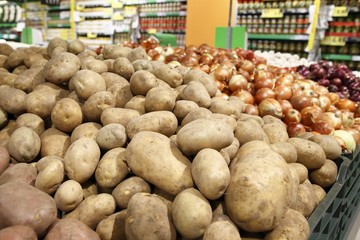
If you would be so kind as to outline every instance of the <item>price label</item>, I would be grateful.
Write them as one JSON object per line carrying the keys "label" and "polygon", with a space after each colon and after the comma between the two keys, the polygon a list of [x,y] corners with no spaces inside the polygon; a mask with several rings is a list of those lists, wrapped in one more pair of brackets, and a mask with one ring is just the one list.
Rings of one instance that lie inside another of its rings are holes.
{"label": "price label", "polygon": [[261,13],[261,17],[264,18],[283,18],[283,11],[282,13],[281,9],[277,8],[271,8],[267,9],[263,9]]}
{"label": "price label", "polygon": [[84,7],[80,5],[76,5],[76,11],[83,11],[85,8]]}
{"label": "price label", "polygon": [[113,16],[113,20],[118,21],[124,20],[124,16],[120,14],[116,14],[114,15]]}
{"label": "price label", "polygon": [[123,3],[121,2],[113,2],[112,4],[112,8],[123,8]]}
{"label": "price label", "polygon": [[147,30],[148,34],[154,34],[158,31],[155,29],[149,29]]}
{"label": "price label", "polygon": [[166,12],[160,12],[156,14],[158,15],[156,16],[162,17],[167,15]]}
{"label": "price label", "polygon": [[97,34],[93,33],[89,33],[91,32],[87,33],[87,38],[93,39],[97,37]]}
{"label": "price label", "polygon": [[332,16],[335,17],[347,17],[348,15],[348,10],[347,6],[335,6],[333,12]]}
{"label": "price label", "polygon": [[346,44],[346,39],[345,37],[331,36],[326,36],[325,38],[321,40],[321,45],[336,46],[345,46]]}
{"label": "price label", "polygon": [[105,15],[112,15],[113,11],[112,8],[106,8],[103,10]]}

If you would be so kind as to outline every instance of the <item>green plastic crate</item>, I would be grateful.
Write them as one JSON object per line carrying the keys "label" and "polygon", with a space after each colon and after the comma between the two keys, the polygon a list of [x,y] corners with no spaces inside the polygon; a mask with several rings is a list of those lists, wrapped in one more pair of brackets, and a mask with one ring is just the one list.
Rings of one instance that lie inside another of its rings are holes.
{"label": "green plastic crate", "polygon": [[339,168],[339,174],[336,183],[332,186],[323,200],[308,219],[311,231],[310,240],[343,240],[346,233],[353,214],[360,201],[360,147],[354,153],[342,156],[336,161]]}

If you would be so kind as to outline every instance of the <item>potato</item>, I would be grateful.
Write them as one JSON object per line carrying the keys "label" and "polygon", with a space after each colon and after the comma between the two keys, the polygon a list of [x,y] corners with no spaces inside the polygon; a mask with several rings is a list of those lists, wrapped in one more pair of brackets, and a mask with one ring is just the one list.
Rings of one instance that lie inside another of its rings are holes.
{"label": "potato", "polygon": [[130,86],[128,82],[116,82],[107,89],[108,92],[112,93],[115,97],[115,106],[118,107],[122,108],[123,107],[133,98],[133,95],[131,91]]}
{"label": "potato", "polygon": [[104,78],[99,74],[90,70],[80,70],[73,75],[72,79],[76,93],[81,99],[86,100],[92,95],[97,92],[106,90],[106,84]]}
{"label": "potato", "polygon": [[177,128],[178,124],[177,118],[172,112],[164,111],[155,111],[157,112],[152,112],[141,115],[138,117],[131,120],[126,127],[126,132],[130,140],[138,133],[142,131],[152,131],[160,133],[165,135],[169,137],[174,134]]}
{"label": "potato", "polygon": [[239,140],[238,142],[237,138],[233,138],[233,140],[232,144],[227,147],[224,148],[220,150],[220,153],[223,157],[227,164],[228,166],[232,160],[233,160],[237,153],[239,149],[240,145]]}
{"label": "potato", "polygon": [[8,116],[7,112],[0,107],[0,129],[1,129],[7,125],[8,123]]}
{"label": "potato", "polygon": [[96,195],[100,192],[99,191],[98,187],[95,181],[92,181],[92,179],[90,179],[84,183],[81,184],[83,191],[83,193],[84,199],[94,195]]}
{"label": "potato", "polygon": [[105,72],[100,75],[104,78],[106,85],[106,89],[109,89],[113,84],[118,83],[125,85],[130,85],[130,84],[127,79],[124,78],[117,74],[110,72]]}
{"label": "potato", "polygon": [[8,152],[7,148],[0,146],[0,178],[1,180],[1,175],[9,166],[10,160],[10,156]]}
{"label": "potato", "polygon": [[44,67],[44,75],[46,80],[55,84],[68,83],[69,81],[80,68],[80,59],[75,55],[71,53],[65,52],[56,55],[49,60]]}
{"label": "potato", "polygon": [[211,102],[211,98],[206,89],[201,83],[196,81],[192,81],[180,92],[180,96],[182,100],[187,100],[194,101],[198,106],[207,108],[210,106]]}
{"label": "potato", "polygon": [[24,106],[26,110],[28,113],[32,113],[42,118],[45,118],[51,115],[51,113],[57,101],[57,98],[55,94],[47,92],[41,90],[39,91],[34,91],[28,94],[23,101],[24,101]]}
{"label": "potato", "polygon": [[6,62],[8,57],[4,55],[0,55],[0,68],[2,68],[6,69],[7,67],[7,63]]}
{"label": "potato", "polygon": [[164,65],[167,65],[163,62],[165,61],[155,60],[151,60],[150,63],[152,66],[154,71],[158,68]]}
{"label": "potato", "polygon": [[46,94],[53,94],[56,98],[58,100],[65,97],[69,94],[69,92],[65,87],[54,84],[49,82],[44,82],[46,83],[42,83],[34,87],[33,91],[43,91],[48,93]]}
{"label": "potato", "polygon": [[8,55],[8,60],[7,58],[6,64],[9,68],[10,69],[14,69],[24,64],[24,58],[29,52],[30,51],[26,48],[21,47],[19,48],[18,48],[13,51]]}
{"label": "potato", "polygon": [[234,117],[218,113],[214,113],[209,116],[209,118],[221,121],[230,126],[233,131],[235,131],[235,130],[237,126],[237,122]]}
{"label": "potato", "polygon": [[80,138],[71,144],[65,154],[64,159],[64,165],[66,173],[69,179],[78,181],[79,183],[83,183],[87,181],[94,173],[98,163],[100,159],[100,150],[97,144],[93,139],[87,138]]}
{"label": "potato", "polygon": [[60,47],[55,47],[52,52],[50,56],[52,58],[53,58],[58,54],[67,52],[67,50],[62,47],[58,46]]}
{"label": "potato", "polygon": [[23,72],[15,79],[14,84],[13,86],[18,89],[25,91],[27,93],[31,92],[34,88],[36,86],[40,84],[45,82],[44,73],[42,70],[44,68],[40,67],[38,67],[34,68],[28,69]]}
{"label": "potato", "polygon": [[125,148],[115,148],[108,151],[103,155],[99,162],[95,171],[95,178],[98,185],[104,188],[113,188],[123,180],[127,176],[129,172],[128,167],[125,161]]}
{"label": "potato", "polygon": [[125,104],[124,108],[125,107],[126,109],[130,109],[138,111],[140,115],[145,114],[145,97],[140,95],[138,95],[133,97]]}
{"label": "potato", "polygon": [[137,193],[143,192],[144,193],[151,193],[151,189],[149,185],[146,181],[139,177],[135,176],[128,178],[121,182],[116,186],[112,192],[112,196],[114,197],[118,207],[121,209],[126,209],[128,206],[129,201],[133,195],[134,196]]}
{"label": "potato", "polygon": [[162,80],[167,83],[173,88],[174,88],[182,84],[183,82],[183,77],[179,71],[179,70],[175,68],[171,68],[167,65],[164,65],[156,69],[156,71],[154,71],[154,74],[157,78]]}
{"label": "potato", "polygon": [[56,103],[51,113],[51,120],[54,126],[58,129],[65,132],[70,132],[72,131],[83,122],[83,113],[80,105],[76,101],[69,98],[63,98]]}
{"label": "potato", "polygon": [[0,229],[15,225],[26,225],[32,228],[36,233],[38,237],[42,236],[51,224],[56,220],[57,214],[57,209],[54,201],[52,197],[34,187],[24,183],[14,182],[10,182],[0,186],[0,207]]}
{"label": "potato", "polygon": [[12,133],[16,130],[16,124],[14,120],[9,120],[8,124],[1,130],[0,131],[0,146],[7,148],[8,142]]}
{"label": "potato", "polygon": [[96,141],[101,149],[108,150],[118,147],[120,147],[124,146],[127,140],[127,137],[125,128],[123,125],[116,123],[111,123],[101,128],[98,132],[96,136]]}
{"label": "potato", "polygon": [[193,186],[193,183],[191,175],[191,163],[181,152],[176,145],[171,142],[169,138],[159,133],[147,131],[141,131],[135,135],[127,147],[126,152],[126,159],[130,170],[138,176],[169,193],[174,195],[185,189]]}
{"label": "potato", "polygon": [[260,117],[256,115],[246,114],[247,113],[242,113],[239,117],[238,121],[249,121],[253,120],[257,121],[260,125],[261,127],[265,124],[263,119]]}
{"label": "potato", "polygon": [[81,41],[77,39],[76,39],[72,40],[72,41],[68,43],[67,48],[70,53],[72,53],[76,55],[84,51],[85,49],[85,44]]}
{"label": "potato", "polygon": [[50,156],[57,156],[62,158],[64,157],[67,150],[71,143],[71,139],[69,135],[56,129],[57,128],[49,128],[40,136],[41,142],[41,157]]}
{"label": "potato", "polygon": [[9,87],[5,87],[7,88],[0,88],[0,107],[7,112],[13,114],[17,115],[21,114],[25,112],[25,106],[24,101],[26,97],[27,94],[23,91],[15,88]]}
{"label": "potato", "polygon": [[24,225],[12,225],[14,226],[7,227],[0,230],[0,239],[4,239],[4,240],[8,239],[15,240],[38,240],[37,236],[35,232],[31,227]]}
{"label": "potato", "polygon": [[210,119],[213,114],[207,108],[201,107],[197,107],[188,113],[183,119],[181,123],[181,126],[183,126],[193,121],[198,119],[205,118]]}
{"label": "potato", "polygon": [[115,212],[116,204],[114,198],[110,194],[104,193],[97,194],[99,195],[90,196],[82,201],[79,206],[65,216],[64,218],[69,219],[76,219],[82,222],[89,227],[94,230],[95,230],[99,222],[101,221]]}
{"label": "potato", "polygon": [[68,212],[74,210],[82,201],[84,197],[82,188],[80,184],[76,181],[72,180],[67,180],[60,185],[56,191],[54,197],[54,199],[56,203],[57,208],[64,212]]}
{"label": "potato", "polygon": [[232,224],[226,221],[218,221],[210,224],[206,229],[206,230],[202,239],[205,240],[216,240],[220,239],[237,240],[241,240],[241,238],[238,229]]}
{"label": "potato", "polygon": [[163,111],[172,111],[175,106],[176,98],[178,97],[178,93],[173,89],[172,88],[164,87],[159,86],[151,89],[147,92],[145,99],[145,108],[146,112]]}
{"label": "potato", "polygon": [[295,163],[297,162],[293,163],[290,163],[290,165],[296,169],[299,175],[299,183],[302,184],[307,178],[308,180],[308,170],[303,164],[299,163]]}
{"label": "potato", "polygon": [[262,129],[260,124],[257,121],[253,120],[249,120],[247,121],[239,121],[237,122],[237,126],[235,130],[235,137],[239,140],[240,144],[241,145],[254,140],[266,141],[264,142],[270,143],[270,141],[264,130]]}
{"label": "potato", "polygon": [[101,239],[104,240],[126,240],[125,229],[125,222],[127,214],[127,210],[122,210],[122,211],[115,213],[104,219],[99,223],[96,229],[96,232]]}
{"label": "potato", "polygon": [[280,142],[286,142],[289,138],[286,127],[277,123],[265,123],[263,127],[263,129],[266,134],[267,135],[270,142],[272,144]]}
{"label": "potato", "polygon": [[15,50],[7,43],[0,43],[0,54],[3,55],[8,56]]}
{"label": "potato", "polygon": [[195,158],[193,159],[191,167],[191,171],[193,179],[201,194],[205,197],[210,200],[214,200],[220,198],[224,193],[230,181],[230,173],[229,169],[225,160],[219,152],[213,149],[205,148],[196,154]]}
{"label": "potato", "polygon": [[53,50],[57,47],[61,47],[65,50],[67,50],[67,45],[68,45],[66,41],[66,40],[63,39],[58,37],[54,37],[56,38],[51,39],[48,44],[47,49],[47,53],[50,57],[52,54]]}
{"label": "potato", "polygon": [[[291,144],[287,142],[278,142],[270,145],[271,149],[278,153],[284,158],[287,163],[295,163],[297,160],[297,152],[294,146]],[[269,138],[270,140],[270,137]]]}
{"label": "potato", "polygon": [[333,136],[327,135],[314,135],[310,137],[309,140],[314,142],[320,145],[323,149],[325,153],[327,159],[334,160],[335,160],[340,157],[340,156],[342,152],[341,147],[339,143]]}
{"label": "potato", "polygon": [[20,163],[9,166],[7,169],[6,168],[0,176],[0,185],[3,185],[9,182],[18,182],[34,186],[37,175],[37,171],[35,167],[29,164],[23,163]]}
{"label": "potato", "polygon": [[111,93],[107,91],[98,91],[89,97],[85,102],[82,109],[87,120],[88,121],[99,122],[100,120],[101,114],[104,110],[108,108],[115,107],[116,101],[115,96]]}
{"label": "potato", "polygon": [[132,91],[134,95],[141,95],[146,96],[147,93],[150,89],[155,87],[159,85],[159,80],[151,73],[145,70],[139,70],[132,74],[130,79],[130,83],[131,91]]}
{"label": "potato", "polygon": [[234,135],[231,127],[217,120],[211,119],[197,119],[187,124],[180,129],[177,134],[177,144],[182,152],[186,155],[192,155],[197,153],[201,150],[205,148],[211,148],[219,151],[223,148],[228,147],[233,141]]}
{"label": "potato", "polygon": [[117,45],[105,45],[102,51],[102,53],[104,57],[104,59],[116,59],[120,57],[126,57],[127,55],[131,50],[131,48],[127,47],[125,47]]}
{"label": "potato", "polygon": [[127,216],[125,222],[125,230],[126,238],[135,240],[148,239],[163,239],[176,240],[176,232],[174,227],[171,221],[166,204],[158,197],[156,195],[145,193],[137,193],[130,199],[127,210]]}
{"label": "potato", "polygon": [[90,70],[97,73],[101,74],[104,73],[108,71],[108,66],[103,61],[95,59],[81,63],[81,69],[85,69]]}
{"label": "potato", "polygon": [[[37,65],[36,67],[40,67],[39,62],[45,61],[45,62],[49,61],[40,53],[36,53],[34,54],[30,54],[26,56],[25,56],[24,60],[24,64],[27,68],[31,68]],[[44,66],[43,64],[42,68]]]}
{"label": "potato", "polygon": [[129,51],[126,56],[129,60],[131,62],[133,62],[137,60],[147,60],[148,58],[148,56],[144,48],[143,48],[139,46],[139,47],[134,48]]}
{"label": "potato", "polygon": [[96,135],[98,132],[102,127],[100,124],[93,122],[87,122],[81,124],[74,129],[71,134],[71,143],[72,143],[79,139],[83,137],[91,138],[94,140],[96,139]]}
{"label": "potato", "polygon": [[30,128],[26,127],[21,127],[16,129],[10,137],[8,144],[8,149],[9,153],[16,161],[28,163],[33,161],[38,155],[40,151],[41,145],[41,141],[39,135],[35,131]]}
{"label": "potato", "polygon": [[312,187],[312,185],[309,180],[305,180],[304,183],[300,184],[298,188],[298,193],[297,200],[295,204],[294,209],[298,211],[305,217],[309,217],[313,211],[316,207],[317,206],[318,198],[315,192]]}
{"label": "potato", "polygon": [[35,187],[50,195],[51,195],[55,192],[62,182],[63,182],[65,173],[64,172],[64,168],[63,159],[59,157],[55,156],[47,156],[43,158],[42,158],[37,162],[35,166],[38,172],[35,182]]}
{"label": "potato", "polygon": [[91,229],[83,223],[81,221],[74,219],[59,219],[61,220],[55,222],[51,227],[49,231],[45,237],[44,240],[52,240],[73,239],[87,239],[100,240],[99,236],[97,235],[95,231]]}
{"label": "potato", "polygon": [[0,85],[7,85],[13,87],[16,79],[19,76],[13,73],[5,72],[0,72]]}
{"label": "potato", "polygon": [[288,209],[285,214],[284,217],[276,228],[265,236],[265,240],[293,239],[304,240],[305,240],[309,239],[310,235],[310,228],[309,224],[307,220],[301,213],[297,211],[292,209]]}
{"label": "potato", "polygon": [[179,193],[175,198],[172,207],[172,217],[175,227],[180,234],[185,238],[190,239],[194,239],[203,236],[207,227],[210,225],[212,216],[212,210],[210,205],[207,199],[197,190],[193,188],[187,188]]}
{"label": "potato", "polygon": [[113,59],[106,59],[102,61],[107,65],[108,71],[109,73],[113,73],[114,72],[113,65],[113,64],[115,60]]}
{"label": "potato", "polygon": [[334,161],[326,159],[324,165],[319,168],[314,170],[309,173],[309,178],[311,182],[320,186],[323,188],[327,188],[331,186],[331,185],[335,183],[337,177],[338,169],[336,164]]}
{"label": "potato", "polygon": [[321,201],[325,198],[326,194],[325,190],[320,186],[316,184],[312,184],[312,188],[315,193],[317,197],[316,202],[317,205],[319,205]]}
{"label": "potato", "polygon": [[134,72],[134,69],[131,63],[127,58],[123,57],[118,57],[120,58],[116,58],[113,64],[113,69],[114,73],[118,74],[128,80],[130,80],[130,79]]}
{"label": "potato", "polygon": [[45,130],[45,125],[43,119],[36,115],[31,113],[25,113],[21,115],[16,119],[16,126],[17,128],[22,127],[28,127],[32,129],[40,136]]}
{"label": "potato", "polygon": [[322,147],[318,144],[309,140],[298,138],[291,138],[287,141],[290,143],[296,148],[297,154],[297,162],[298,162],[302,164],[309,169],[317,169],[324,165],[326,158],[326,156],[324,151]]}
{"label": "potato", "polygon": [[185,118],[185,116],[193,110],[199,107],[195,102],[187,100],[178,100],[180,101],[176,101],[173,111],[173,112],[176,116],[180,122]]}
{"label": "potato", "polygon": [[136,60],[132,62],[133,67],[135,72],[141,70],[145,70],[153,73],[153,67],[150,62],[151,61],[140,59],[138,60]]}
{"label": "potato", "polygon": [[173,202],[175,198],[175,196],[157,187],[154,187],[152,191],[153,194],[155,194],[165,202],[167,206],[170,213],[171,213],[171,207]]}
{"label": "potato", "polygon": [[14,74],[19,75],[23,73],[25,71],[29,69],[24,65],[21,65],[17,67],[11,72]]}
{"label": "potato", "polygon": [[204,85],[208,92],[211,98],[212,97],[216,94],[218,88],[217,87],[216,83],[212,77],[203,71],[199,69],[195,69],[195,68],[186,72],[185,76],[184,77],[183,83],[186,84],[190,83],[192,81],[198,81],[202,83]]}
{"label": "potato", "polygon": [[131,120],[140,116],[139,112],[135,110],[122,108],[106,108],[102,113],[100,118],[101,122],[104,126],[113,123],[117,123],[123,125],[125,128]]}
{"label": "potato", "polygon": [[[224,195],[226,208],[228,214],[235,224],[240,228],[250,232],[259,232],[272,230],[278,225],[285,213],[288,207],[289,201],[295,197],[291,195],[294,185],[290,170],[284,159],[274,151],[265,149],[251,152],[236,163],[231,170],[231,177],[229,185]],[[261,171],[261,177],[258,176]]]}

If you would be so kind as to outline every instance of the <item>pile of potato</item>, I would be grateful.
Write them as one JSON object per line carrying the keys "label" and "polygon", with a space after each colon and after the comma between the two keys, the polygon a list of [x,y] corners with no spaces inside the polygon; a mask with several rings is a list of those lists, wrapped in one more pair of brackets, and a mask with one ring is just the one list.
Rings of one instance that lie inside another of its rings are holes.
{"label": "pile of potato", "polygon": [[36,47],[13,49],[5,43],[0,45],[0,239],[42,239],[49,240],[72,239],[129,239],[201,239],[206,240],[225,239],[229,240],[248,239],[308,239],[310,231],[307,219],[326,194],[326,190],[337,180],[337,160],[341,154],[341,146],[333,136],[307,133],[295,138],[289,138],[285,123],[269,115],[262,117],[244,114],[245,104],[237,97],[223,98],[212,76],[199,69],[192,69],[176,64],[150,60],[144,49],[121,46],[105,46],[100,55],[88,49],[78,40],[68,42],[55,37],[45,49]]}

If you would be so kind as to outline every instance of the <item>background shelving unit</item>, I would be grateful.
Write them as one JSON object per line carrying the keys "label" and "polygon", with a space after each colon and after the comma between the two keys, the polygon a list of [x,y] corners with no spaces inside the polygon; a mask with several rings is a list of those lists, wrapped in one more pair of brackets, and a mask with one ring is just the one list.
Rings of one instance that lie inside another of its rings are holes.
{"label": "background shelving unit", "polygon": [[64,39],[72,39],[71,26],[71,5],[70,1],[60,1],[60,5],[58,6],[46,6],[46,11],[47,15],[46,20],[47,18],[46,27],[46,40],[50,40],[55,37],[60,37]]}
{"label": "background shelving unit", "polygon": [[14,41],[19,41],[20,39],[20,35],[18,30],[18,26],[25,23],[23,23],[23,12],[21,7],[17,3],[11,2],[4,2],[0,3],[0,12],[1,10],[0,19],[0,38],[5,40]]}

